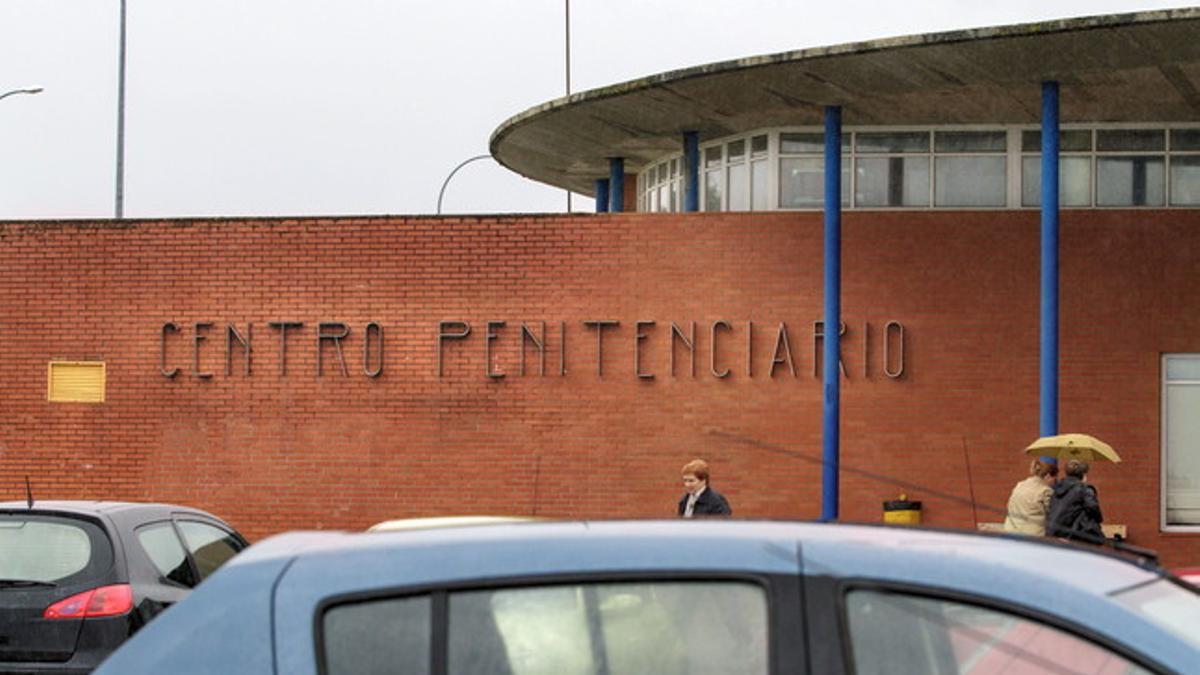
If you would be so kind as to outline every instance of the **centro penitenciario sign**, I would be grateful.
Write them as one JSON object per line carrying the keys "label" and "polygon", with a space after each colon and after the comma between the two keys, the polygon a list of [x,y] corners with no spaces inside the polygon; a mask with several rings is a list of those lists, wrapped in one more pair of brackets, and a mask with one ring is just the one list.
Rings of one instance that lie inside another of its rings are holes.
{"label": "centro penitenciario sign", "polygon": [[[587,367],[599,378],[624,375],[647,381],[660,377],[708,377],[723,379],[738,371],[748,378],[787,376],[799,379],[802,359],[793,346],[799,333],[785,324],[719,320],[702,322],[597,319],[572,322],[532,322],[444,320],[432,326],[428,334],[433,374],[440,379],[450,375],[446,355],[473,346],[482,351],[484,365],[479,374],[486,378],[567,376],[569,363],[567,343],[575,338],[595,343]],[[256,325],[203,321],[181,326],[173,321],[161,324],[159,331],[159,369],[162,376],[171,380],[182,373],[201,380],[215,377],[210,369],[218,359],[210,343],[224,338],[224,375],[252,375]],[[288,377],[288,355],[306,341],[315,354],[315,376],[324,376],[327,357],[336,361],[337,370],[344,377],[350,376],[346,353],[353,327],[343,321],[270,321],[262,323],[271,334],[267,339],[278,351],[276,375]],[[861,376],[867,380],[877,375],[900,380],[905,373],[906,331],[901,321],[840,324],[839,337],[853,336],[861,350]],[[375,380],[385,372],[385,326],[372,320],[361,327],[361,375]],[[812,346],[811,377],[820,378],[823,323],[815,320],[807,337]],[[632,362],[620,367],[604,357],[620,339],[631,342]],[[665,348],[669,357],[668,369],[654,373],[644,356],[650,347]],[[500,363],[497,357],[505,347],[517,355],[516,363]],[[768,335],[774,346],[769,349],[756,348],[756,337]],[[190,357],[190,370],[180,365],[183,353]],[[843,376],[849,376],[843,359],[839,364]]]}

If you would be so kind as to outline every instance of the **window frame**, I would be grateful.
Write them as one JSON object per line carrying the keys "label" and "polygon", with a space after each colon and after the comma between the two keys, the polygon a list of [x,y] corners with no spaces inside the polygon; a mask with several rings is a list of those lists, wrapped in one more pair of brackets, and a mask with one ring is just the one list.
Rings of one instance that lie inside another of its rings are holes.
{"label": "window frame", "polygon": [[[1168,462],[1169,450],[1167,442],[1168,417],[1167,412],[1169,386],[1167,376],[1168,361],[1172,358],[1185,357],[1200,360],[1200,352],[1171,352],[1161,354],[1160,365],[1160,484],[1160,531],[1172,533],[1200,533],[1200,523],[1189,525],[1170,524],[1167,517],[1168,503]],[[1175,381],[1174,385],[1200,386],[1200,379]]]}
{"label": "window frame", "polygon": [[1077,639],[1090,643],[1121,657],[1140,667],[1153,673],[1167,673],[1172,671],[1153,659],[1151,655],[1137,652],[1127,645],[1117,643],[1097,633],[1081,622],[1070,621],[1056,615],[1001,599],[981,596],[971,593],[920,584],[857,578],[847,578],[836,582],[836,613],[837,631],[840,636],[841,657],[844,661],[846,672],[853,672],[854,664],[847,601],[847,595],[853,591],[864,591],[903,594],[919,598],[937,601],[964,604],[1034,622],[1060,630]]}
{"label": "window frame", "polygon": [[800,635],[807,630],[801,594],[803,577],[795,575],[713,570],[664,571],[646,572],[637,571],[524,575],[499,579],[480,579],[375,589],[331,596],[323,599],[315,607],[312,618],[312,631],[315,665],[319,675],[330,675],[327,665],[327,652],[323,634],[324,613],[335,607],[356,603],[424,596],[430,596],[431,675],[446,675],[449,664],[449,601],[452,594],[474,591],[491,591],[538,587],[618,583],[749,583],[760,588],[765,598],[767,614],[767,656],[768,672],[804,672],[808,648],[804,640],[784,639],[785,634]]}

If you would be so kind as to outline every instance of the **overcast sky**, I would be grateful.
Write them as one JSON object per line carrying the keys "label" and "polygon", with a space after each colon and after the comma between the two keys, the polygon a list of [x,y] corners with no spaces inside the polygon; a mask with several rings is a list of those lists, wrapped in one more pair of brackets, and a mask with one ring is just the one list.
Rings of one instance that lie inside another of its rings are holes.
{"label": "overcast sky", "polygon": [[[127,0],[125,217],[434,213],[441,182],[460,161],[486,152],[490,133],[506,118],[565,93],[564,0],[463,0],[457,3],[390,0]],[[0,91],[42,85],[44,93],[0,99],[0,219],[109,218],[114,212],[120,0],[0,0]],[[576,92],[671,69],[747,56],[882,37],[1077,16],[1187,6],[1177,2],[966,0],[811,3],[794,0],[574,0],[571,4],[571,84]],[[520,178],[489,159],[465,166],[447,187],[443,210],[448,213],[564,211],[564,192]],[[577,196],[576,210],[591,210],[590,196]]]}

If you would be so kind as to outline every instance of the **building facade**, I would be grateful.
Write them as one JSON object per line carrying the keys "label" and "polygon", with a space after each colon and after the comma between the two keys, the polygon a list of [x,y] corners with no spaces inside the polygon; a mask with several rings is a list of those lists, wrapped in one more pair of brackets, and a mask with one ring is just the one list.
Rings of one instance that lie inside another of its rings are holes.
{"label": "building facade", "polygon": [[[252,538],[295,528],[361,528],[387,518],[475,513],[595,518],[673,517],[683,462],[704,456],[738,517],[815,518],[820,514],[822,423],[822,223],[816,131],[820,104],[845,110],[841,315],[841,518],[878,522],[882,502],[904,494],[923,503],[925,524],[964,528],[1001,520],[1010,488],[1029,470],[1023,448],[1039,435],[1039,209],[1031,200],[1039,81],[1055,79],[1063,91],[1059,400],[1061,430],[1089,432],[1116,446],[1125,462],[1093,468],[1107,522],[1127,525],[1130,542],[1159,550],[1169,566],[1200,560],[1200,246],[1196,146],[1200,79],[1195,13],[1183,11],[915,38],[711,66],[552,102],[506,122],[493,137],[493,155],[527,176],[572,189],[590,189],[623,156],[617,189],[628,212],[591,215],[336,218],[0,223],[0,484],[20,499],[27,475],[35,497],[180,501],[220,513]],[[1121,108],[1104,102],[1150,82],[1159,99]],[[701,212],[685,213],[689,170]]]}

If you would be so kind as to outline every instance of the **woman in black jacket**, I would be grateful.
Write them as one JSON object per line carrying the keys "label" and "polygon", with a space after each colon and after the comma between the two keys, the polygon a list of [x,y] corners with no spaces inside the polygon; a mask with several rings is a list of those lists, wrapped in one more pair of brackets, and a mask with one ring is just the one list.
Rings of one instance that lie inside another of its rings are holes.
{"label": "woman in black jacket", "polygon": [[1104,536],[1101,526],[1103,519],[1095,487],[1086,482],[1086,475],[1090,467],[1086,461],[1071,458],[1066,464],[1064,472],[1066,476],[1054,486],[1047,517],[1046,528],[1047,536],[1078,540],[1098,544],[1104,543]]}

